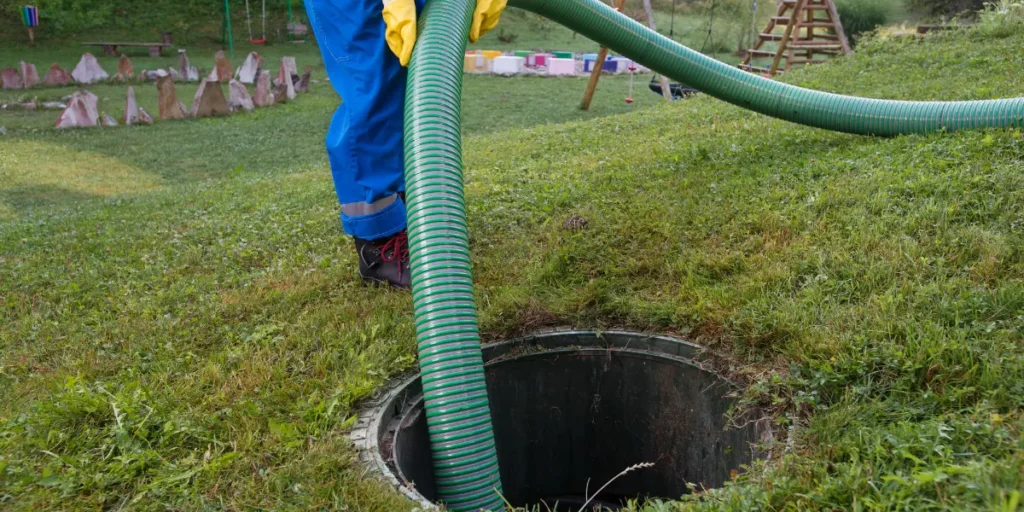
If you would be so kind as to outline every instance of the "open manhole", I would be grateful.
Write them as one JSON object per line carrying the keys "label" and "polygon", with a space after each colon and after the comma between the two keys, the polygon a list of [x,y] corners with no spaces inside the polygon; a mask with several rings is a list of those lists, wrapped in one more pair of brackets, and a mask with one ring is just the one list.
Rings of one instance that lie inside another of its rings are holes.
{"label": "open manhole", "polygon": [[[757,448],[770,434],[760,422],[748,422],[742,427],[730,428],[727,414],[733,401],[727,397],[734,388],[729,381],[692,363],[699,347],[677,339],[624,332],[570,332],[549,333],[485,346],[486,374],[505,499],[516,506],[546,505],[554,510],[578,510],[587,491],[593,492],[629,466],[646,462],[655,463],[652,468],[638,469],[612,482],[593,503],[613,511],[628,500],[653,498],[676,499],[695,490],[719,487],[736,471],[762,455]],[[353,436],[364,458],[409,497],[428,509],[436,499],[429,442],[419,379],[415,377],[402,380],[377,397],[358,421]]]}

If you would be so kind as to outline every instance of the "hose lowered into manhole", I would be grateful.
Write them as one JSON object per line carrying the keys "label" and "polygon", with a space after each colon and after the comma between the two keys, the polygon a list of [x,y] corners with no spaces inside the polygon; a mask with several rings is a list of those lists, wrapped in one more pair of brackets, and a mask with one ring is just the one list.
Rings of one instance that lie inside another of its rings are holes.
{"label": "hose lowered into manhole", "polygon": [[421,17],[419,41],[410,65],[406,101],[404,145],[407,210],[415,318],[423,393],[439,498],[454,512],[502,509],[499,472],[490,415],[473,290],[462,175],[460,110],[464,52],[475,0],[436,0],[427,2]]}
{"label": "hose lowered into manhole", "polygon": [[[404,150],[414,307],[424,400],[440,499],[454,512],[502,509],[501,486],[483,366],[473,290],[462,174],[461,143],[461,95],[464,52],[475,0],[428,0],[420,18],[420,34],[410,67],[406,101]],[[510,5],[543,15],[658,72],[725,101],[767,115],[805,125],[849,133],[888,136],[944,130],[1024,126],[1024,98],[985,101],[925,102],[867,99],[808,90],[753,75],[700,54],[654,32],[596,0],[510,0]]]}

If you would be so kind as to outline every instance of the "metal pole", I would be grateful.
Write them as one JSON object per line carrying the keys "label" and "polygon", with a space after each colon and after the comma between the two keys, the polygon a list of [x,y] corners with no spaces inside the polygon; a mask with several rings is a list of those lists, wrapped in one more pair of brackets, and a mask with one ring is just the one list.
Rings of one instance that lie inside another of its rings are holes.
{"label": "metal pole", "polygon": [[[653,11],[650,0],[643,0],[643,4],[647,17],[648,25],[652,32],[657,32]],[[664,75],[660,75],[660,82],[663,96],[670,104],[673,100],[673,97],[668,80]]]}
{"label": "metal pole", "polygon": [[250,9],[249,0],[245,0],[246,14],[246,18],[249,37],[250,42],[253,41],[251,22],[251,14]]}
{"label": "metal pole", "polygon": [[294,39],[293,30],[294,22],[292,6],[292,0],[287,0],[287,6],[288,24],[286,28],[288,33],[288,38],[290,42]]}
{"label": "metal pole", "polygon": [[226,40],[229,48],[229,54],[232,59],[234,58],[233,45],[233,36],[231,24],[230,9],[229,0],[224,0],[224,21],[222,33],[222,38]]}
{"label": "metal pole", "polygon": [[677,6],[677,0],[673,0],[673,4],[671,20],[670,27],[670,38],[674,38],[674,23]]}

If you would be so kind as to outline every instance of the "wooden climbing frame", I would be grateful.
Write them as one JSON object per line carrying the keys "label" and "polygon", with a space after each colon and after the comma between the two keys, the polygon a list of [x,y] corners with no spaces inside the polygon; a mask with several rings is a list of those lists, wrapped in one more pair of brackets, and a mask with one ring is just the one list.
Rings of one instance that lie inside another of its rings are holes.
{"label": "wooden climbing frame", "polygon": [[[759,34],[757,42],[753,48],[748,49],[745,58],[739,66],[743,70],[774,76],[779,72],[791,70],[795,65],[808,65],[821,63],[833,56],[852,53],[848,40],[843,30],[837,10],[833,0],[780,0],[778,4],[778,11],[771,19],[763,32]],[[772,58],[771,64],[759,66],[754,64],[754,59],[763,59]],[[765,45],[769,43],[777,43],[774,49]],[[780,33],[776,30],[780,28],[785,29]]]}

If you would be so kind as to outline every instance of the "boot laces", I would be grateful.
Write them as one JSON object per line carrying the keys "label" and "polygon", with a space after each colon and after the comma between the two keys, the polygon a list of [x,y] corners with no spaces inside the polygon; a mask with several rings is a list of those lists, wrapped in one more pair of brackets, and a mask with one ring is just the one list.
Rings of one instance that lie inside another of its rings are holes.
{"label": "boot laces", "polygon": [[382,260],[387,263],[398,262],[398,278],[401,279],[402,275],[403,262],[409,261],[409,250],[407,232],[403,231],[390,239],[379,248]]}

